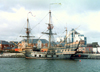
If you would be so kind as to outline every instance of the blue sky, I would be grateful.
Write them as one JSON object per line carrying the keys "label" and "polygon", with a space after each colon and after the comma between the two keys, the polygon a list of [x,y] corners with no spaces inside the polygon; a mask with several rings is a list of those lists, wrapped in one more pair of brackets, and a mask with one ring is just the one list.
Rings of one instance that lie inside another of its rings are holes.
{"label": "blue sky", "polygon": [[[27,14],[30,21],[30,26],[32,30],[31,31],[31,35],[34,35],[36,39],[37,38],[38,38],[42,35],[41,32],[47,29],[48,18],[50,17],[46,16],[50,8],[52,12],[52,22],[54,26],[54,27],[53,31],[57,33],[57,36],[54,37],[64,36],[66,34],[61,32],[64,32],[66,25],[68,29],[68,31],[72,29],[73,28],[77,28],[80,24],[80,27],[76,30],[85,36],[87,37],[87,41],[88,43],[95,42],[99,42],[100,45],[100,42],[100,8],[100,1],[98,0],[0,0],[0,40],[2,40],[13,41],[13,40],[17,41],[17,40],[19,41],[23,38],[19,38],[20,35],[25,35],[25,30],[27,22]],[[61,6],[60,4],[56,4],[50,5],[52,3],[61,3]],[[45,36],[45,35],[40,38],[46,38],[49,36]],[[30,14],[28,14],[28,12],[32,12],[33,16]],[[38,24],[35,28],[33,27],[37,24]]]}

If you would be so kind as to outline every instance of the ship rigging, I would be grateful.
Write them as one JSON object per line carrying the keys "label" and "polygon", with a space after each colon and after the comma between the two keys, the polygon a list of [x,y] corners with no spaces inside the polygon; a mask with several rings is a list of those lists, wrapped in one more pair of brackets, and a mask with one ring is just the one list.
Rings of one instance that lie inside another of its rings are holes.
{"label": "ship rigging", "polygon": [[[49,32],[48,33],[46,32],[42,32],[42,34],[46,34],[49,35],[49,44],[47,50],[48,48],[47,52],[42,52],[41,50],[39,51],[32,50],[34,49],[31,47],[29,47],[29,38],[33,36],[30,36],[30,29],[28,25],[29,24],[29,20],[27,17],[27,25],[26,32],[26,36],[20,36],[22,37],[26,37],[27,39],[27,45],[25,49],[25,57],[27,58],[40,59],[69,59],[71,56],[72,55],[76,53],[76,49],[77,49],[79,45],[75,48],[73,49],[75,50],[69,49],[71,48],[66,48],[66,46],[64,47],[53,47],[51,44],[51,39],[52,35],[56,35],[56,33],[53,33],[52,30],[54,26],[53,25],[51,22],[51,10],[49,10],[49,20],[48,27],[47,27]],[[66,40],[67,38],[67,28],[66,30]],[[67,40],[66,43],[65,45],[67,45]]]}

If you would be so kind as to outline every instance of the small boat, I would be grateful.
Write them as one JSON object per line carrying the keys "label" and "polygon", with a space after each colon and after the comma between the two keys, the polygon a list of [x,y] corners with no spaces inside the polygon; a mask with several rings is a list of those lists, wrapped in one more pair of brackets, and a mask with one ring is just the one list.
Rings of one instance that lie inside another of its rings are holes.
{"label": "small boat", "polygon": [[[27,45],[25,49],[24,47],[25,51],[25,58],[30,59],[70,59],[72,55],[74,55],[75,54],[77,49],[78,49],[79,43],[78,41],[77,46],[78,47],[72,48],[71,48],[67,46],[69,44],[65,44],[65,46],[64,47],[60,47],[54,46],[54,48],[51,44],[51,36],[56,34],[57,33],[52,33],[53,25],[52,23],[51,25],[51,10],[49,10],[49,17],[48,30],[50,32],[47,33],[43,32],[41,33],[49,35],[49,43],[48,47],[46,51],[42,51],[42,47],[41,50],[36,51],[38,50],[35,49],[34,51],[33,47],[31,47],[29,46],[29,42],[30,34],[29,36],[30,32],[28,25],[29,21],[27,18],[27,25],[26,32],[27,36],[23,36],[27,38]],[[66,38],[67,40],[67,35]]]}

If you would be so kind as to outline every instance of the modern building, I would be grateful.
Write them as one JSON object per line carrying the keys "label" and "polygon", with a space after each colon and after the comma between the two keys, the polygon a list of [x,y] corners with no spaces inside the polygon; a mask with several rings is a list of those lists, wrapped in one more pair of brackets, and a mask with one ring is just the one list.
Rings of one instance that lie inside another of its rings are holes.
{"label": "modern building", "polygon": [[84,41],[84,45],[88,44],[87,43],[87,39],[84,35],[77,32],[77,31],[73,29],[68,33],[72,33],[71,34],[67,39],[67,42],[72,42],[72,43],[77,41],[81,41],[79,40]]}

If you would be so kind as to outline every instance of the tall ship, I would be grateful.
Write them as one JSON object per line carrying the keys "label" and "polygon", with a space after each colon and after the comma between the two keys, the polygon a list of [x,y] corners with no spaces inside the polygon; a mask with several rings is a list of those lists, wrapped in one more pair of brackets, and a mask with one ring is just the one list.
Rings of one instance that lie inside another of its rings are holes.
{"label": "tall ship", "polygon": [[[42,34],[46,34],[49,35],[49,40],[48,47],[46,49],[48,50],[44,51],[43,52],[43,48],[42,48],[39,50],[30,46],[29,45],[29,38],[31,37],[30,34],[30,29],[28,25],[29,21],[28,17],[27,20],[27,24],[26,33],[27,35],[26,36],[22,36],[22,37],[26,37],[27,39],[27,45],[24,49],[25,51],[24,55],[25,53],[25,58],[28,59],[70,59],[72,55],[74,55],[76,52],[79,46],[79,42],[77,42],[77,46],[76,46],[73,48],[71,48],[67,43],[67,41],[66,39],[65,45],[64,47],[58,47],[55,45],[56,46],[52,46],[52,44],[51,39],[52,35],[56,35],[57,34],[52,32],[53,26],[53,24],[51,24],[51,10],[49,10],[49,20],[48,27],[47,28],[49,32],[48,33],[46,32],[42,32]],[[67,30],[66,31],[66,38],[67,40]]]}

